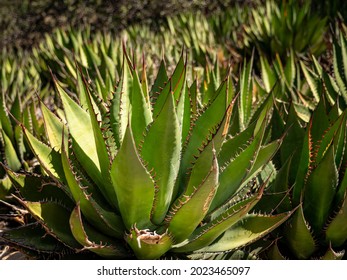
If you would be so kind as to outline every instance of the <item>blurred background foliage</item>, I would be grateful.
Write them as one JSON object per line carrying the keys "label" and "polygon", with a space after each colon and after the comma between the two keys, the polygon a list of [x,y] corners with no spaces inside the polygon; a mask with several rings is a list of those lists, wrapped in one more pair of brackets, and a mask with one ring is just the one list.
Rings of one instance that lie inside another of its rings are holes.
{"label": "blurred background foliage", "polygon": [[185,0],[152,1],[146,0],[142,1],[132,0],[91,0],[87,1],[77,0],[61,0],[57,1],[47,0],[2,0],[0,3],[0,48],[29,48],[43,38],[43,34],[52,32],[55,28],[69,26],[76,28],[82,28],[88,25],[93,29],[116,32],[131,24],[148,22],[154,28],[160,24],[166,16],[173,15],[184,12],[199,11],[207,15],[239,4],[246,5],[254,5],[255,1],[226,0],[226,1],[201,0],[183,1]]}
{"label": "blurred background foliage", "polygon": [[[287,58],[293,55],[297,58],[309,60],[310,55],[316,55],[327,70],[331,65],[333,37],[346,28],[344,23],[347,16],[347,2],[342,0],[327,1],[323,0],[314,1],[290,0],[224,0],[193,0],[189,1],[181,0],[154,1],[122,0],[62,0],[58,1],[46,0],[1,0],[0,5],[0,49],[17,53],[35,48],[58,29],[87,31],[90,41],[98,33],[107,33],[117,37],[125,30],[132,41],[143,46],[148,45],[148,35],[154,36],[159,35],[158,40],[175,44],[179,48],[185,47],[193,49],[199,59],[199,63],[203,63],[208,46],[216,50],[221,61],[233,64],[237,70],[239,64],[245,57],[249,60],[255,48],[255,59],[261,54],[273,62],[278,56],[285,65]],[[255,64],[256,69],[261,67]]]}

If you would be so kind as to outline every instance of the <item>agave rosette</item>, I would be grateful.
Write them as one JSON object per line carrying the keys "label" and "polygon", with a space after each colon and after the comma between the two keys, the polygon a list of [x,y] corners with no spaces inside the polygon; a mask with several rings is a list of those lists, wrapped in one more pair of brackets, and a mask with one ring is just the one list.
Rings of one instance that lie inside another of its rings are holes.
{"label": "agave rosette", "polygon": [[[198,254],[224,252],[239,248],[262,237],[286,220],[292,211],[271,215],[250,212],[261,198],[266,183],[253,186],[257,175],[272,158],[280,146],[282,138],[266,144],[265,137],[269,117],[266,110],[246,129],[233,137],[228,136],[231,116],[237,98],[230,87],[231,81],[226,76],[216,91],[207,91],[202,99],[210,101],[202,108],[195,86],[189,87],[186,78],[186,64],[183,54],[169,80],[164,65],[160,69],[150,92],[144,78],[140,81],[138,73],[125,52],[120,81],[110,99],[103,100],[92,89],[78,70],[77,103],[55,79],[56,88],[64,108],[62,119],[56,116],[42,102],[41,106],[46,132],[46,144],[42,142],[23,126],[23,132],[32,150],[40,162],[44,175],[22,174],[7,169],[8,174],[18,189],[17,199],[43,227],[48,234],[65,246],[78,252],[88,250],[107,258],[126,258],[134,255],[142,260],[159,258],[168,252],[179,254]],[[3,232],[1,237],[15,245],[27,247],[25,239],[15,239],[22,230],[27,235],[42,234],[42,229],[30,231],[25,227]],[[31,243],[30,251],[36,247]]]}
{"label": "agave rosette", "polygon": [[282,225],[278,233],[281,237],[273,243],[269,250],[265,250],[267,258],[274,259],[283,258],[304,259],[340,259],[344,256],[347,238],[346,221],[346,201],[347,188],[346,165],[346,111],[340,111],[338,101],[332,107],[322,94],[321,99],[313,113],[308,124],[302,126],[293,105],[289,111],[288,115],[283,119],[277,114],[276,126],[288,132],[274,161],[280,167],[275,180],[269,187],[263,197],[262,203],[257,205],[262,211],[274,210],[281,212],[298,207],[293,215],[286,223]]}

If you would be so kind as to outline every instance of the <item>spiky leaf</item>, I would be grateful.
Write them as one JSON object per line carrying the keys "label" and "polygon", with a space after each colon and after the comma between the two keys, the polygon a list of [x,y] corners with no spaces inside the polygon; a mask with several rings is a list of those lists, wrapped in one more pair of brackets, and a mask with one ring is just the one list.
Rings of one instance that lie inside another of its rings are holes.
{"label": "spiky leaf", "polygon": [[193,186],[195,188],[192,194],[188,193],[178,198],[178,200],[173,204],[173,208],[168,219],[169,226],[168,227],[169,232],[174,236],[175,242],[180,242],[189,237],[190,235],[204,218],[209,208],[218,186],[218,164],[214,154],[212,161],[210,171],[200,184]]}
{"label": "spiky leaf", "polygon": [[79,206],[82,212],[91,224],[93,225],[101,231],[109,235],[118,237],[119,238],[123,236],[124,230],[123,222],[121,218],[111,210],[107,209],[105,201],[101,205],[95,200],[97,197],[95,191],[89,190],[89,194],[87,193],[86,186],[81,185],[81,184],[76,178],[73,172],[73,168],[65,150],[63,150],[62,155],[62,162],[65,174],[67,184],[75,201]]}
{"label": "spiky leaf", "polygon": [[97,231],[91,227],[87,224],[83,222],[79,205],[77,205],[71,214],[69,221],[70,226],[72,233],[74,237],[84,248],[89,250],[103,257],[108,258],[123,258],[127,257],[127,253],[125,249],[121,246],[113,246],[113,243],[117,243],[115,241]]}
{"label": "spiky leaf", "polygon": [[[148,165],[149,170],[153,169],[155,173],[155,180],[158,188],[155,194],[155,201],[153,209],[153,214],[152,218],[154,223],[160,224],[163,220],[172,201],[173,197],[175,181],[178,173],[180,153],[181,151],[181,133],[175,109],[173,95],[169,94],[161,111],[158,116],[151,125],[144,140],[141,152],[144,160]],[[158,137],[160,137],[160,141],[158,141]]]}
{"label": "spiky leaf", "polygon": [[333,145],[331,145],[320,163],[311,173],[308,178],[304,191],[304,211],[306,218],[315,231],[318,232],[322,229],[328,218],[331,209],[331,205],[335,195],[338,181],[338,175],[335,163]]}
{"label": "spiky leaf", "polygon": [[111,177],[114,189],[117,195],[119,208],[126,228],[130,229],[135,224],[142,228],[146,228],[151,227],[151,214],[155,190],[154,182],[143,164],[136,148],[131,129],[132,128],[128,127],[121,148],[118,153],[112,164],[111,171]]}
{"label": "spiky leaf", "polygon": [[224,233],[222,237],[215,243],[198,251],[209,252],[218,252],[222,251],[233,250],[246,245],[259,239],[270,232],[276,228],[288,219],[291,214],[291,212],[271,216],[267,216],[252,214],[246,216]]}
{"label": "spiky leaf", "polygon": [[347,217],[347,196],[345,192],[345,197],[342,205],[337,214],[329,224],[326,230],[326,240],[330,242],[333,247],[338,247],[344,244],[347,239],[347,225],[346,221]]}
{"label": "spiky leaf", "polygon": [[49,202],[51,201],[43,202],[27,202],[21,201],[22,205],[46,228],[47,232],[65,244],[73,248],[80,248],[80,246],[73,237],[70,229],[69,224],[70,211],[60,204],[56,202]]}
{"label": "spiky leaf", "polygon": [[302,259],[308,259],[315,252],[316,248],[316,244],[307,221],[305,219],[302,207],[301,205],[296,211],[286,227],[284,229],[284,235],[286,239],[286,242],[293,252],[297,258]]}

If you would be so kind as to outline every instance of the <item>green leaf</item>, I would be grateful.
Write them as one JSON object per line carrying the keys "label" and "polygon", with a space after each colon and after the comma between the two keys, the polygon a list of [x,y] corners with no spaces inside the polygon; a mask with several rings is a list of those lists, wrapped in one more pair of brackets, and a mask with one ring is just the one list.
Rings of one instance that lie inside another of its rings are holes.
{"label": "green leaf", "polygon": [[16,188],[20,193],[21,198],[28,201],[45,201],[49,200],[64,201],[65,206],[69,207],[69,208],[74,206],[69,190],[66,189],[65,186],[58,186],[48,178],[34,174],[30,173],[28,174],[16,173],[9,169],[5,169],[11,181]]}
{"label": "green leaf", "polygon": [[332,220],[327,227],[326,232],[326,240],[334,247],[338,247],[343,245],[347,239],[347,225],[346,221],[347,217],[347,192],[345,192],[343,203],[336,215]]}
{"label": "green leaf", "polygon": [[[82,45],[87,59],[88,63],[87,63],[90,68],[94,66],[95,68],[101,64],[101,60],[100,56],[95,53],[91,46],[92,45],[83,44],[82,42],[81,47]],[[82,51],[82,46],[81,49]]]}
{"label": "green leaf", "polygon": [[141,84],[141,88],[146,101],[149,107],[150,107],[150,99],[148,87],[148,82],[146,70],[145,58],[143,55],[143,65],[142,69]]}
{"label": "green leaf", "polygon": [[[292,158],[289,158],[283,165],[276,175],[276,177],[273,183],[269,188],[274,194],[278,194],[280,198],[279,202],[280,204],[274,206],[277,206],[277,211],[279,212],[283,212],[288,211],[291,209],[293,209],[292,202],[288,195],[289,191],[290,191],[289,186],[292,186],[289,182],[289,176],[292,162]],[[272,192],[271,194],[270,192],[270,200],[271,198]]]}
{"label": "green leaf", "polygon": [[218,187],[218,164],[213,150],[213,157],[210,170],[206,177],[198,184],[192,186],[194,189],[191,194],[189,190],[189,192],[179,197],[178,200],[174,203],[167,219],[169,232],[173,235],[174,239],[178,243],[189,237],[205,216],[210,206],[211,202]]}
{"label": "green leaf", "polygon": [[61,161],[61,155],[56,151],[52,148],[48,146],[40,141],[35,137],[23,126],[22,128],[25,136],[33,152],[39,161],[41,165],[48,174],[62,182],[65,182],[65,178],[63,169]]}
{"label": "green leaf", "polygon": [[234,195],[239,189],[251,170],[254,165],[254,162],[257,157],[264,134],[265,128],[265,123],[264,121],[261,129],[254,138],[252,142],[231,161],[220,174],[219,179],[220,184],[218,188],[217,192],[211,205],[210,211],[215,209],[222,205]]}
{"label": "green leaf", "polygon": [[6,198],[13,190],[13,185],[9,177],[8,176],[2,177],[4,176],[2,168],[4,168],[4,167],[0,162],[0,175],[2,179],[0,179],[0,200],[5,200],[6,202]]}
{"label": "green leaf", "polygon": [[191,122],[191,114],[192,116],[191,109],[192,111],[191,105],[191,101],[189,93],[189,89],[187,85],[186,85],[184,89],[182,91],[179,102],[177,106],[177,115],[180,125],[182,133],[181,140],[182,144],[180,145],[183,147],[188,138]]}
{"label": "green leaf", "polygon": [[284,227],[283,231],[286,241],[286,243],[289,247],[295,256],[299,259],[309,259],[312,254],[316,251],[316,244],[307,221],[305,219],[302,206],[300,205],[298,209],[297,209],[288,223],[289,224]]}
{"label": "green leaf", "polygon": [[345,72],[343,71],[346,71],[347,59],[347,49],[344,42],[344,39],[342,34],[340,34],[340,42],[341,46],[340,46],[335,42],[333,46],[333,64],[335,77],[340,90],[340,92],[346,103],[347,99],[347,84],[346,80],[347,76]]}
{"label": "green leaf", "polygon": [[176,68],[171,78],[172,88],[173,93],[174,91],[174,96],[175,100],[179,100],[180,95],[185,83],[186,71],[186,62],[184,58],[183,51],[179,61],[176,66]]}
{"label": "green leaf", "polygon": [[148,228],[152,226],[151,220],[151,213],[153,205],[155,190],[154,182],[142,162],[136,148],[131,129],[132,128],[128,127],[122,145],[113,162],[111,168],[111,177],[114,189],[117,195],[119,209],[125,225],[127,229],[131,229],[135,224],[141,228]]}
{"label": "green leaf", "polygon": [[257,156],[251,169],[245,179],[245,180],[249,179],[259,172],[260,171],[261,171],[265,164],[269,163],[270,161],[274,156],[277,152],[282,143],[282,139],[280,139],[272,142],[260,148]]}
{"label": "green leaf", "polygon": [[[340,177],[339,179],[340,183],[338,187],[338,188],[335,199],[337,205],[340,205],[344,199],[345,193],[347,189],[347,172],[346,171],[342,178]],[[347,156],[346,153],[345,156]]]}
{"label": "green leaf", "polygon": [[[83,214],[91,224],[97,228],[102,232],[108,235],[113,236],[120,238],[124,235],[124,226],[121,218],[111,210],[104,207],[106,202],[102,201],[104,204],[101,204],[96,201],[97,196],[95,191],[89,189],[81,184],[76,178],[73,172],[72,167],[65,150],[63,150],[62,155],[62,163],[64,170],[67,184],[75,201],[79,206]],[[86,190],[86,188],[89,192],[89,195]]]}
{"label": "green leaf", "polygon": [[301,61],[300,60],[300,65],[301,67],[306,80],[311,90],[316,101],[317,103],[320,99],[320,95],[318,81],[318,76],[306,67],[306,65]]}
{"label": "green leaf", "polygon": [[[149,170],[153,169],[155,173],[155,179],[157,187],[158,188],[155,194],[155,201],[152,216],[152,221],[156,224],[160,224],[163,220],[172,201],[176,179],[178,172],[180,160],[181,144],[181,132],[174,105],[173,95],[169,94],[161,111],[149,128],[143,144],[141,152],[144,160],[148,166]],[[158,137],[160,137],[160,141],[158,141]]]}
{"label": "green leaf", "polygon": [[189,239],[179,244],[175,245],[173,251],[182,252],[186,252],[198,250],[204,247],[210,245],[214,241],[224,232],[233,225],[239,221],[256,205],[260,198],[263,190],[261,190],[258,194],[254,195],[243,200],[235,203],[217,211],[211,216],[212,221],[196,229],[191,235]]}
{"label": "green leaf", "polygon": [[294,82],[296,74],[295,62],[293,50],[292,52],[291,50],[289,59],[287,61],[284,71],[285,79],[286,77],[287,86],[289,89],[293,87]]}
{"label": "green leaf", "polygon": [[87,93],[87,89],[83,79],[84,79],[83,74],[81,69],[78,69],[77,74],[77,82],[76,89],[78,94],[80,105],[84,110],[87,110],[88,106],[86,99]]}
{"label": "green leaf", "polygon": [[333,145],[331,145],[323,158],[317,167],[314,168],[307,179],[307,182],[304,189],[304,202],[303,206],[305,217],[309,222],[313,229],[317,233],[321,231],[328,218],[337,187],[338,179],[338,173],[335,162]]}
{"label": "green leaf", "polygon": [[44,120],[45,127],[47,136],[51,147],[52,148],[58,152],[60,152],[62,144],[63,136],[64,134],[64,142],[68,144],[68,133],[67,128],[64,128],[64,125],[58,117],[54,114],[41,102],[41,109]]}
{"label": "green leaf", "polygon": [[0,97],[0,128],[2,128],[6,134],[11,140],[12,141],[14,141],[14,138],[12,126],[11,122],[6,111],[6,108],[5,103],[6,105],[5,95],[4,91],[2,91]]}
{"label": "green leaf", "polygon": [[253,64],[253,54],[251,60],[249,63],[245,63],[243,66],[242,72],[240,80],[240,113],[239,111],[240,117],[240,124],[241,128],[245,128],[251,116],[252,106],[252,95],[253,97],[252,90],[253,90],[252,85],[252,75],[251,75]]}
{"label": "green leaf", "polygon": [[276,82],[277,78],[275,73],[274,72],[271,68],[266,58],[262,56],[260,56],[261,70],[261,74],[262,78],[265,88],[266,92],[269,93]]}
{"label": "green leaf", "polygon": [[306,133],[302,147],[300,162],[298,166],[298,170],[293,191],[293,201],[294,205],[298,205],[300,203],[303,189],[311,163],[315,161],[316,152],[314,152],[319,146],[323,136],[326,132],[330,125],[328,117],[326,113],[324,97],[323,99],[322,97],[316,109],[313,113],[309,123],[306,129]]}
{"label": "green leaf", "polygon": [[[283,164],[291,157],[295,158],[299,158],[302,151],[303,143],[305,136],[305,131],[300,125],[293,106],[291,106],[285,126],[286,134],[283,140],[280,151],[280,155],[281,163]],[[296,160],[291,163],[290,176],[290,182],[294,182],[297,171],[298,170],[299,162],[300,161]]]}
{"label": "green leaf", "polygon": [[266,256],[268,260],[279,260],[283,261],[287,259],[282,255],[282,254],[279,248],[276,240],[271,246],[270,248],[266,250]]}
{"label": "green leaf", "polygon": [[162,60],[160,64],[159,69],[157,75],[150,92],[150,96],[151,96],[156,99],[158,97],[159,93],[164,87],[168,81],[168,79],[169,79],[167,75],[164,61]]}
{"label": "green leaf", "polygon": [[[323,136],[318,149],[316,157],[315,162],[317,165],[321,161],[325,154],[328,149],[333,142],[335,142],[334,149],[335,151],[339,150],[343,147],[339,147],[340,149],[336,149],[338,148],[339,141],[340,132],[344,132],[344,125],[346,122],[346,114],[342,114],[328,129]],[[345,141],[345,135],[342,135],[342,140],[340,144],[341,145],[343,146]],[[341,158],[341,150],[339,153],[339,157]]]}
{"label": "green leaf", "polygon": [[16,124],[16,120],[21,121],[22,121],[22,106],[20,98],[18,93],[16,93],[13,101],[12,106],[10,110],[11,114],[14,118],[10,119],[13,121],[13,126],[17,125]]}
{"label": "green leaf", "polygon": [[204,179],[210,171],[211,167],[211,163],[214,157],[219,154],[227,133],[229,125],[232,109],[232,103],[228,109],[226,113],[223,121],[218,129],[216,133],[211,140],[200,154],[193,164],[192,169],[190,173],[189,180],[184,190],[184,194],[188,195],[192,194],[194,190]]}
{"label": "green leaf", "polygon": [[152,117],[151,110],[147,102],[139,80],[137,72],[133,71],[132,75],[133,77],[133,81],[131,99],[131,125],[136,146],[138,146],[141,140],[143,140],[143,136],[145,132],[146,127],[152,122]]}
{"label": "green leaf", "polygon": [[112,239],[102,234],[94,229],[86,223],[83,222],[79,205],[77,205],[71,214],[69,221],[70,226],[72,233],[74,237],[84,248],[89,250],[105,258],[113,258],[123,259],[128,256],[126,250],[121,246],[113,246],[116,242]]}
{"label": "green leaf", "polygon": [[339,91],[339,89],[335,79],[332,76],[325,72],[323,72],[322,75],[323,85],[324,83],[325,89],[326,97],[330,104],[335,104],[338,99]]}
{"label": "green leaf", "polygon": [[192,114],[195,115],[196,115],[197,111],[197,90],[198,92],[197,84],[197,80],[194,80],[194,81],[191,85],[189,89],[189,91],[191,102],[191,106]]}
{"label": "green leaf", "polygon": [[331,245],[330,245],[327,251],[324,256],[321,257],[321,260],[342,260],[345,254],[345,250],[339,251],[341,252],[336,252],[332,249]]}
{"label": "green leaf", "polygon": [[0,236],[7,244],[12,244],[15,246],[19,246],[27,250],[32,250],[40,254],[46,254],[44,253],[53,254],[61,254],[67,249],[64,245],[54,238],[46,233],[46,232],[39,224],[35,223],[25,225],[2,232]]}
{"label": "green leaf", "polygon": [[79,248],[81,247],[76,241],[73,237],[70,228],[69,223],[70,211],[60,204],[56,202],[46,201],[48,202],[28,202],[20,201],[23,206],[43,225],[47,232],[56,238],[64,244],[72,248]]}
{"label": "green leaf", "polygon": [[311,155],[313,148],[312,138],[311,134],[312,120],[311,120],[306,131],[305,136],[303,142],[301,154],[298,166],[298,170],[296,176],[295,183],[293,189],[293,205],[296,206],[301,202],[302,198],[302,194],[304,187],[305,182],[310,165]]}
{"label": "green leaf", "polygon": [[0,128],[1,135],[4,142],[4,157],[7,165],[14,171],[18,171],[21,167],[22,164],[21,163],[18,157],[15,149],[10,139],[6,134],[3,129]]}
{"label": "green leaf", "polygon": [[[293,102],[293,105],[296,113],[298,117],[306,123],[307,123],[310,121],[311,115],[310,108],[311,106],[311,110],[314,105],[311,103],[310,102],[305,105],[298,103]],[[293,98],[294,100],[294,97]]]}
{"label": "green leaf", "polygon": [[132,91],[132,79],[130,70],[124,54],[123,57],[122,75],[117,87],[117,89],[112,98],[110,108],[110,125],[113,131],[113,132],[117,147],[119,148],[123,140],[126,129],[129,122],[128,120],[130,107],[130,95]]}
{"label": "green leaf", "polygon": [[214,243],[209,246],[203,248],[198,252],[218,252],[230,250],[234,250],[241,247],[245,246],[261,238],[272,231],[288,219],[293,212],[289,212],[271,216],[266,216],[254,214],[250,214],[246,216],[242,219],[236,224],[229,229]]}
{"label": "green leaf", "polygon": [[[206,110],[196,121],[193,127],[187,144],[184,150],[181,162],[180,173],[180,181],[181,183],[186,180],[186,174],[191,166],[195,156],[199,155],[199,148],[203,147],[213,135],[223,120],[226,110],[230,104],[227,103],[227,87],[224,87],[224,90],[219,92],[218,96],[214,100]],[[227,83],[226,79],[223,83]]]}
{"label": "green leaf", "polygon": [[[106,146],[106,139],[103,134],[96,114],[94,108],[93,101],[90,94],[86,80],[83,77],[83,81],[86,89],[85,94],[85,99],[90,118],[95,144],[95,149],[94,153],[97,153],[98,160],[100,173],[98,175],[99,177],[96,182],[100,190],[112,206],[117,207],[117,200],[116,195],[111,185],[111,179],[109,173],[110,167],[110,163],[108,150]],[[79,143],[75,146],[74,144],[76,140],[72,134],[73,140],[72,146],[76,153],[75,147],[78,146],[79,150]]]}
{"label": "green leaf", "polygon": [[155,104],[153,108],[153,117],[156,118],[161,111],[166,101],[169,94],[173,93],[175,101],[176,100],[178,100],[185,83],[186,70],[186,66],[184,60],[183,55],[182,55],[171,77],[165,85],[163,89],[160,93],[155,102]]}
{"label": "green leaf", "polygon": [[102,134],[92,106],[89,94],[85,96],[88,106],[89,114],[71,99],[56,81],[55,84],[63,103],[65,113],[69,129],[72,139],[72,146],[77,159],[89,176],[95,182],[106,199],[112,206],[117,207],[116,198],[114,191],[110,186],[110,179],[108,174],[109,170],[109,161],[108,154],[103,136]]}
{"label": "green leaf", "polygon": [[239,133],[226,140],[223,144],[222,149],[219,155],[218,156],[218,161],[219,163],[222,167],[226,165],[232,159],[244,149],[244,145],[251,139],[254,137],[254,131],[256,126],[256,122],[251,123],[246,129]]}

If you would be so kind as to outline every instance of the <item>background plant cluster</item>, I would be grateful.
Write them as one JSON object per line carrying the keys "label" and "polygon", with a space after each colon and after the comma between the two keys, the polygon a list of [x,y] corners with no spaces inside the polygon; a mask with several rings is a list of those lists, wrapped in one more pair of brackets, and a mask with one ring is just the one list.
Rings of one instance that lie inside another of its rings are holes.
{"label": "background plant cluster", "polygon": [[32,258],[152,258],[227,259],[346,259],[347,231],[347,174],[346,127],[347,89],[347,46],[344,1],[178,1],[68,1],[2,1],[1,63],[0,82],[0,144],[1,154],[0,177],[0,249],[9,244]]}
{"label": "background plant cluster", "polygon": [[159,24],[168,16],[189,11],[194,12],[198,11],[207,14],[232,6],[239,2],[240,3],[248,4],[252,1],[237,1],[233,0],[223,1],[211,1],[205,0],[183,1],[179,0],[161,1],[132,1],[97,0],[87,1],[72,0],[52,1],[48,0],[24,1],[5,1],[0,2],[0,21],[2,31],[0,37],[1,40],[0,47],[11,47],[29,48],[43,38],[43,34],[52,32],[55,28],[62,27],[69,25],[75,28],[82,28],[88,25],[94,30],[104,30],[115,33],[131,24],[142,23],[150,24],[154,26]]}

